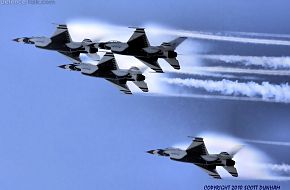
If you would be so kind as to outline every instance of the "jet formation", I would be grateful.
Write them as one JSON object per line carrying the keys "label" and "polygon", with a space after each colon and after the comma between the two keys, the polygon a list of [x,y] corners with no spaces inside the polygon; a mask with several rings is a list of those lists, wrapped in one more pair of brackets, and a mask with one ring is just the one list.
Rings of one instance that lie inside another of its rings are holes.
{"label": "jet formation", "polygon": [[[91,77],[102,78],[113,84],[122,92],[126,94],[132,94],[127,84],[128,81],[132,82],[144,92],[149,92],[147,83],[145,82],[146,78],[141,69],[134,66],[129,69],[120,69],[115,58],[114,54],[116,54],[135,57],[157,73],[164,73],[158,62],[158,59],[163,59],[169,63],[174,69],[179,70],[180,66],[177,56],[176,48],[187,38],[179,37],[169,42],[165,42],[158,46],[152,46],[149,42],[144,28],[135,28],[134,32],[127,42],[114,41],[100,42],[94,42],[89,39],[85,39],[81,42],[73,41],[66,25],[62,24],[58,24],[55,33],[50,37],[27,37],[17,38],[12,41],[35,45],[35,47],[58,52],[70,59],[73,63],[57,66],[60,68],[71,71],[79,72],[83,75]],[[209,154],[202,138],[194,138],[190,146],[185,150],[174,148],[159,149],[146,151],[151,154],[168,157],[172,160],[182,162],[191,163],[201,168],[212,177],[218,179],[222,179],[215,168],[220,165],[234,177],[238,177],[238,173],[233,158],[240,148],[227,152],[222,152],[219,154]],[[105,55],[99,60],[98,64],[84,63],[80,58],[80,54],[85,54],[91,57],[99,58],[98,54],[99,50],[106,51]]]}
{"label": "jet formation", "polygon": [[[58,52],[70,59],[74,63],[58,66],[61,68],[74,71],[80,71],[83,75],[104,78],[117,86],[121,92],[128,94],[132,94],[126,83],[127,81],[131,81],[139,87],[144,92],[149,92],[145,79],[146,77],[142,74],[141,69],[134,67],[127,70],[119,69],[113,54],[117,54],[135,57],[157,73],[164,73],[158,62],[159,57],[166,60],[173,68],[179,70],[180,66],[177,56],[176,48],[187,38],[183,37],[179,37],[169,42],[165,42],[158,46],[151,46],[149,42],[144,28],[134,28],[135,31],[127,42],[112,41],[102,42],[94,42],[89,39],[85,39],[81,42],[73,41],[69,32],[67,25],[63,24],[58,24],[54,33],[51,37],[23,37],[14,39],[13,41],[22,43],[35,45],[35,47]],[[100,61],[98,65],[94,65],[90,63],[83,63],[79,56],[83,54],[100,59],[98,54],[99,50],[108,51]]]}
{"label": "jet formation", "polygon": [[203,138],[197,137],[193,139],[193,140],[190,146],[185,150],[177,148],[170,148],[151,150],[147,151],[147,153],[160,156],[168,157],[172,160],[180,162],[190,163],[194,164],[205,171],[207,174],[216,179],[221,179],[221,178],[216,169],[217,166],[221,166],[227,171],[234,177],[238,177],[238,173],[235,167],[235,163],[236,163],[233,159],[234,155],[243,147],[236,147],[229,152],[222,152],[218,154],[209,154],[205,145]]}

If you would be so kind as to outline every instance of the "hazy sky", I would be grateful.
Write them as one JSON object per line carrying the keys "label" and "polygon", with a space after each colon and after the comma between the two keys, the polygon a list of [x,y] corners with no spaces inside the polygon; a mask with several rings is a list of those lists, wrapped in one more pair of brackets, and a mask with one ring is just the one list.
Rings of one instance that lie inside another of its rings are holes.
{"label": "hazy sky", "polygon": [[[128,26],[137,26],[146,23],[155,23],[178,29],[219,32],[224,31],[275,33],[290,34],[289,17],[289,1],[262,0],[242,1],[222,0],[218,1],[202,0],[133,1],[129,0],[118,1],[114,0],[84,1],[77,0],[65,1],[56,0],[54,5],[4,5],[0,5],[1,26],[0,48],[2,56],[0,74],[1,93],[0,106],[0,189],[11,190],[33,190],[130,189],[201,189],[208,184],[268,184],[281,185],[284,190],[290,187],[290,182],[233,180],[215,181],[210,178],[198,168],[192,165],[175,162],[147,154],[147,150],[167,147],[177,143],[190,141],[187,136],[194,136],[204,132],[217,132],[241,138],[282,141],[289,141],[290,108],[288,104],[282,104],[206,99],[156,97],[146,96],[125,96],[104,80],[85,77],[77,73],[66,72],[56,67],[70,62],[66,58],[59,54],[12,42],[13,37],[52,35],[54,29],[53,22],[64,23],[78,19],[102,21],[113,24]],[[267,146],[261,145],[257,147],[278,163],[290,163],[288,147]],[[256,52],[253,46],[243,47],[243,54],[248,54],[247,48],[252,48],[250,54],[289,55],[278,48],[260,47]],[[229,50],[227,44],[215,44],[212,49]],[[246,156],[244,162],[252,162]]]}

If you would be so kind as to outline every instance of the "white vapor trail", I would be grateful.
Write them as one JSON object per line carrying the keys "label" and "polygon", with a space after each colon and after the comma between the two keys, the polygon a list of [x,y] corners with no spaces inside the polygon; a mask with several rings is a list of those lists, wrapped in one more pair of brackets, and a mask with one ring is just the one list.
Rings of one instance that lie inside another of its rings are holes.
{"label": "white vapor trail", "polygon": [[175,85],[188,87],[201,88],[209,92],[218,92],[224,95],[231,95],[238,96],[240,95],[250,97],[260,97],[264,100],[272,100],[278,102],[290,103],[290,88],[288,84],[273,85],[267,82],[260,84],[254,82],[240,83],[236,81],[231,81],[224,79],[220,81],[206,80],[188,79],[172,78],[174,79],[168,78],[160,79],[169,84],[173,84]]}
{"label": "white vapor trail", "polygon": [[277,34],[263,33],[247,32],[226,32],[229,34],[240,35],[244,35],[258,37],[266,37],[281,38],[290,38],[290,35],[286,34]]}
{"label": "white vapor trail", "polygon": [[261,98],[251,97],[238,97],[232,96],[218,95],[214,95],[196,94],[185,92],[176,92],[171,88],[167,86],[162,82],[162,77],[161,79],[160,74],[151,74],[147,72],[149,71],[145,71],[144,75],[146,76],[146,81],[149,87],[149,93],[144,93],[132,83],[128,83],[128,85],[133,93],[137,95],[148,96],[160,97],[177,98],[187,98],[208,99],[217,99],[221,100],[242,101],[252,101],[257,102],[261,101],[266,102],[274,102],[271,100],[262,100]]}
{"label": "white vapor trail", "polygon": [[194,66],[196,67],[192,67],[192,69],[197,71],[212,72],[229,73],[246,74],[266,75],[277,76],[290,76],[290,71],[284,70],[271,70],[253,69],[247,69],[228,67],[222,67],[218,66],[212,67],[214,66],[208,67],[204,66],[200,67]]}
{"label": "white vapor trail", "polygon": [[214,99],[223,100],[240,101],[244,101],[263,102],[274,102],[270,100],[263,100],[259,98],[247,97],[237,97],[233,96],[217,95],[205,95],[201,94],[185,93],[177,93],[171,92],[167,90],[162,92],[152,92],[151,88],[149,94],[143,93],[141,93],[137,88],[137,90],[133,92],[139,95],[150,96],[158,97],[162,97],[183,98],[187,98],[206,99]]}
{"label": "white vapor trail", "polygon": [[290,165],[288,164],[282,163],[284,164],[261,164],[261,167],[263,167],[271,170],[277,172],[279,172],[288,173],[289,175],[290,171]]}
{"label": "white vapor trail", "polygon": [[230,55],[198,55],[198,57],[205,59],[217,61],[221,61],[226,63],[235,64],[240,63],[245,65],[248,66],[254,65],[255,66],[261,66],[266,68],[275,69],[290,69],[290,57],[269,57],[261,56],[263,57],[253,56],[248,56]]}
{"label": "white vapor trail", "polygon": [[232,78],[237,78],[236,76],[227,74],[214,73],[204,72],[196,71],[190,70],[192,71],[186,71],[190,69],[183,69],[185,68],[182,69],[177,71],[173,70],[171,70],[163,69],[164,72],[169,74],[173,73],[171,74],[177,74],[192,75],[199,76],[204,77],[202,76],[208,77],[225,78],[229,78],[234,79]]}
{"label": "white vapor trail", "polygon": [[274,45],[281,45],[288,46],[290,45],[290,41],[284,40],[263,39],[255,38],[251,38],[239,37],[224,35],[219,35],[212,33],[208,33],[196,31],[178,30],[167,28],[158,27],[154,27],[150,28],[150,26],[148,26],[148,30],[150,30],[153,34],[153,32],[159,34],[165,34],[172,35],[181,36],[198,39],[209,40],[226,41],[230,42],[249,43],[255,44]]}
{"label": "white vapor trail", "polygon": [[189,75],[205,77],[225,78],[230,79],[237,79],[237,78],[241,79],[252,80],[256,80],[260,79],[259,77],[249,76],[238,76],[230,74],[223,74],[211,72],[205,71],[200,70],[202,69],[193,69],[196,67],[182,67],[181,69],[177,71],[178,70],[167,69],[163,69],[164,72],[170,74],[178,74]]}
{"label": "white vapor trail", "polygon": [[264,144],[271,145],[286,146],[290,146],[290,142],[286,142],[272,141],[267,141],[257,140],[243,139],[245,141],[251,143]]}

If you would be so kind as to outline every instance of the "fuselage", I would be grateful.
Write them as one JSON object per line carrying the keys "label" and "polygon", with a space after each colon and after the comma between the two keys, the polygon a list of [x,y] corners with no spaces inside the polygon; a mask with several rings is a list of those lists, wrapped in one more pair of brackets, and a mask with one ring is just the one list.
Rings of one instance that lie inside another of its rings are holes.
{"label": "fuselage", "polygon": [[162,46],[150,46],[145,48],[131,47],[126,43],[114,41],[112,42],[110,42],[98,43],[98,47],[101,49],[111,50],[114,53],[118,54],[134,56],[138,58],[138,57],[153,58],[175,58],[177,57],[177,53],[173,51],[167,50]]}
{"label": "fuselage", "polygon": [[235,165],[235,163],[231,158],[224,156],[226,157],[223,157],[219,154],[200,155],[196,154],[190,154],[183,150],[176,148],[168,148],[163,150],[161,149],[160,149],[149,151],[151,154],[156,154],[156,155],[169,157],[171,160],[188,163],[191,163],[199,165],[207,165],[224,166]]}
{"label": "fuselage", "polygon": [[100,78],[116,80],[133,81],[143,81],[145,80],[145,76],[141,74],[141,72],[136,70],[136,71],[132,69],[125,69],[109,70],[100,68],[96,65],[89,64],[85,63],[80,63],[82,64],[70,64],[62,66],[61,67],[68,70],[74,71],[78,71],[87,76]]}
{"label": "fuselage", "polygon": [[75,52],[82,53],[96,53],[98,49],[94,48],[94,49],[88,46],[83,42],[71,42],[67,43],[60,40],[58,41],[53,41],[49,38],[45,37],[33,37],[27,38],[29,37],[25,37],[23,38],[19,38],[15,39],[15,41],[20,42],[22,42],[26,44],[31,44],[35,45],[35,47],[48,50],[73,53]]}
{"label": "fuselage", "polygon": [[123,80],[133,81],[133,80],[130,74],[126,71],[120,72],[122,71],[118,70],[105,71],[98,70],[93,73],[80,72],[82,73],[82,74],[87,76],[100,78],[109,79],[118,80],[125,79]]}

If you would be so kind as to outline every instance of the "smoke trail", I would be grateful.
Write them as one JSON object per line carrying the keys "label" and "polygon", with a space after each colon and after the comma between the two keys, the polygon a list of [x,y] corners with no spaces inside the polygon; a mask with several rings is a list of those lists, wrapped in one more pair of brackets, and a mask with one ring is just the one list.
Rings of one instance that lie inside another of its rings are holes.
{"label": "smoke trail", "polygon": [[202,77],[207,77],[224,78],[237,78],[237,76],[228,74],[212,73],[199,71],[195,71],[189,68],[182,67],[180,70],[175,70],[163,68],[163,71],[167,74],[173,74],[190,75]]}
{"label": "smoke trail", "polygon": [[281,164],[261,164],[261,168],[262,167],[272,170],[276,172],[287,173],[285,174],[290,174],[290,165],[288,164],[284,164],[285,163]]}
{"label": "smoke trail", "polygon": [[166,86],[162,80],[163,77],[160,77],[160,74],[150,74],[147,69],[144,74],[146,77],[146,81],[148,85],[149,89],[149,93],[144,93],[132,83],[128,83],[128,85],[131,90],[135,95],[148,96],[158,97],[177,98],[187,98],[208,99],[228,100],[237,101],[249,101],[260,102],[258,101],[267,102],[274,102],[271,100],[262,100],[261,98],[249,97],[237,97],[233,96],[217,95],[193,94],[195,93],[189,92],[179,92],[181,91],[176,92],[170,87]]}
{"label": "smoke trail", "polygon": [[212,72],[229,73],[247,74],[265,75],[276,76],[290,76],[290,71],[282,70],[270,70],[252,69],[246,69],[227,67],[192,67],[192,69],[197,71]]}
{"label": "smoke trail", "polygon": [[266,37],[281,38],[290,38],[290,35],[286,34],[277,34],[263,33],[247,32],[227,32],[227,34],[234,35],[243,35],[257,37]]}
{"label": "smoke trail", "polygon": [[200,70],[202,69],[193,69],[196,67],[189,68],[191,67],[182,67],[181,69],[177,71],[177,70],[163,68],[163,71],[168,74],[183,75],[189,75],[201,77],[210,77],[219,78],[236,79],[254,80],[258,80],[262,78],[259,77],[253,76],[239,76],[231,74],[223,74],[211,72],[205,71]]}
{"label": "smoke trail", "polygon": [[286,146],[290,146],[290,142],[286,142],[272,141],[267,141],[257,140],[243,139],[245,141],[251,143],[264,144],[271,145]]}
{"label": "smoke trail", "polygon": [[244,101],[263,102],[274,102],[276,101],[266,100],[262,100],[261,98],[245,97],[226,96],[222,95],[205,95],[201,94],[185,93],[175,93],[170,91],[166,91],[158,93],[154,92],[150,89],[150,93],[144,93],[140,92],[140,90],[136,89],[138,90],[133,91],[135,95],[136,94],[144,96],[165,97],[178,98],[187,98],[206,99],[212,99],[223,100],[240,101]]}
{"label": "smoke trail", "polygon": [[198,57],[205,59],[217,61],[221,61],[226,63],[235,64],[243,64],[247,66],[251,66],[252,65],[257,66],[261,66],[266,68],[275,69],[290,69],[290,57],[263,57],[249,56],[229,55],[198,55]]}
{"label": "smoke trail", "polygon": [[131,83],[127,83],[133,93],[136,95],[149,96],[159,97],[176,98],[186,98],[207,99],[227,100],[236,101],[244,101],[263,102],[267,102],[276,103],[278,102],[272,99],[262,99],[257,97],[253,97],[231,96],[224,95],[210,94],[212,95],[206,94],[199,94],[182,90],[182,91],[174,89],[170,86],[164,84],[164,78],[159,76],[159,74],[153,74],[149,76],[148,75],[148,71],[144,73],[146,77],[146,81],[148,85],[149,89],[149,93],[142,93],[141,90]]}
{"label": "smoke trail", "polygon": [[163,34],[174,35],[179,36],[183,36],[191,38],[207,40],[226,41],[230,42],[249,43],[255,44],[274,45],[281,45],[288,46],[290,45],[290,41],[282,40],[263,39],[255,38],[249,38],[239,37],[224,35],[218,35],[213,33],[209,33],[194,31],[178,30],[166,28],[158,27],[150,27],[150,25],[148,25],[148,31],[149,29],[152,33]]}
{"label": "smoke trail", "polygon": [[201,88],[209,92],[218,92],[224,95],[232,95],[236,96],[240,95],[250,97],[260,97],[264,100],[273,100],[279,102],[290,103],[290,88],[288,84],[273,85],[268,83],[269,82],[264,82],[260,84],[254,82],[240,83],[237,81],[230,81],[225,79],[221,81],[205,80],[187,79],[173,78],[175,79],[164,78],[163,81],[168,83],[177,85],[182,86],[198,88]]}

